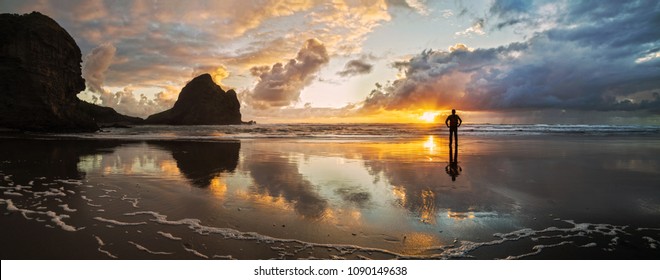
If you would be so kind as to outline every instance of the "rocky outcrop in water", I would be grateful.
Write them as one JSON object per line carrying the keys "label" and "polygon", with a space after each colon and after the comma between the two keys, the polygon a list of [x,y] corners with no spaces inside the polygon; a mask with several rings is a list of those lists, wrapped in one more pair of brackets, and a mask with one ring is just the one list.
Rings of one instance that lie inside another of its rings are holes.
{"label": "rocky outcrop in water", "polygon": [[81,51],[72,37],[52,19],[37,12],[23,15],[0,14],[0,127],[24,130],[49,131],[95,131],[99,128],[91,117],[80,110],[80,101],[76,95],[85,88],[85,82],[81,75]]}
{"label": "rocky outcrop in water", "polygon": [[146,123],[155,124],[180,125],[215,125],[242,124],[241,118],[240,107],[236,92],[232,90],[225,92],[221,87],[214,83],[209,74],[203,74],[190,81],[182,90],[173,108],[150,116],[146,119]]}

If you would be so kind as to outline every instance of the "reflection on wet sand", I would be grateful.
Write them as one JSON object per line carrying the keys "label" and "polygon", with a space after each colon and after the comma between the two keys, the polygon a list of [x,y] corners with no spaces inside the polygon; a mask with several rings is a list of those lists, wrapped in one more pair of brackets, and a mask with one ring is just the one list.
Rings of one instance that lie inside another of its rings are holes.
{"label": "reflection on wet sand", "polygon": [[246,164],[248,170],[253,179],[256,193],[263,196],[271,197],[272,202],[282,198],[293,204],[296,212],[304,217],[315,218],[321,217],[327,208],[327,201],[318,195],[314,190],[315,187],[299,173],[297,164],[281,156],[272,156],[268,155],[259,158],[255,158]]}
{"label": "reflection on wet sand", "polygon": [[[268,209],[291,210],[304,219],[322,220],[336,224],[361,222],[377,228],[390,226],[387,218],[376,216],[401,215],[396,208],[409,212],[399,219],[410,215],[419,224],[437,225],[438,217],[447,217],[452,219],[473,218],[475,212],[511,213],[513,203],[507,198],[491,191],[473,186],[468,177],[458,186],[454,181],[456,174],[451,174],[451,181],[442,170],[441,156],[450,156],[450,166],[455,165],[458,151],[439,149],[444,144],[430,136],[422,140],[399,143],[359,142],[355,143],[323,142],[292,143],[283,141],[251,143],[241,157],[241,142],[172,142],[160,141],[123,145],[110,154],[101,154],[81,157],[80,170],[90,172],[94,169],[101,170],[105,174],[147,174],[157,177],[188,180],[193,186],[207,188],[213,197],[237,199],[251,204],[256,209],[263,207],[263,212],[268,213]],[[232,180],[238,173],[248,175],[249,180]]]}
{"label": "reflection on wet sand", "polygon": [[[74,227],[106,233],[116,226],[134,226],[150,224],[153,220],[130,220],[146,213],[171,217],[168,221],[198,226],[203,235],[211,230],[231,234],[236,232],[255,233],[262,236],[320,244],[346,244],[386,250],[407,255],[430,255],[437,246],[453,246],[457,239],[472,240],[491,238],[498,232],[512,232],[528,226],[530,211],[549,219],[536,228],[549,227],[554,220],[549,214],[580,220],[591,218],[636,217],[640,220],[657,216],[657,198],[652,187],[657,185],[657,171],[643,168],[640,163],[656,166],[658,161],[641,149],[623,154],[614,149],[602,157],[619,160],[604,161],[602,165],[572,160],[579,157],[549,157],[544,153],[579,155],[589,148],[578,146],[568,149],[559,141],[545,141],[545,151],[536,150],[537,142],[506,143],[465,139],[457,149],[449,149],[445,137],[429,137],[393,141],[371,140],[250,140],[227,142],[121,141],[80,141],[8,140],[3,142],[3,161],[0,166],[6,184],[2,199],[9,209],[18,205],[27,211],[46,211],[27,207],[49,207],[72,217],[64,220]],[[71,180],[83,189],[31,185],[37,176],[56,182]],[[54,197],[40,205],[23,199],[17,192],[28,197],[29,192],[51,191]],[[177,232],[162,231],[159,236],[173,235],[188,240],[200,238],[184,226]],[[612,187],[611,181],[623,186],[641,186],[631,193]],[[122,238],[127,230],[122,230],[102,238]],[[603,186],[609,190],[601,196],[594,195],[594,186],[600,190]],[[145,246],[160,252],[158,239]],[[604,205],[608,207],[585,209],[584,205]],[[126,248],[115,248],[112,254],[122,254]],[[585,202],[583,197],[596,197],[596,202]],[[87,219],[96,218],[92,224],[85,224]],[[555,169],[567,176],[556,176]],[[144,211],[139,214],[125,215],[136,211]],[[630,175],[620,179],[621,172]],[[460,166],[458,159],[459,148],[461,152]]]}
{"label": "reflection on wet sand", "polygon": [[[209,187],[219,175],[224,172],[232,172],[237,168],[241,143],[239,141],[209,142],[156,141],[148,143],[154,146],[162,148],[168,151],[174,159],[179,170],[194,186],[201,187]],[[216,181],[216,187],[218,182]]]}

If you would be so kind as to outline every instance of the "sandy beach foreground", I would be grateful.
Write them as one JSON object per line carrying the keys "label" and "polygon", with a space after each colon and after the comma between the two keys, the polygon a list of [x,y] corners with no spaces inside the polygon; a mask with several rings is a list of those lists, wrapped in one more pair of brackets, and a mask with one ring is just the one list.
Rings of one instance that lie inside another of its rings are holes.
{"label": "sandy beach foreground", "polygon": [[460,139],[456,164],[452,166],[445,134],[408,138],[315,139],[304,138],[198,141],[137,140],[133,141],[11,137],[0,138],[0,243],[2,259],[192,259],[205,258],[228,259],[333,259],[475,258],[480,259],[660,259],[660,139],[647,136],[550,135],[496,136],[465,136]]}

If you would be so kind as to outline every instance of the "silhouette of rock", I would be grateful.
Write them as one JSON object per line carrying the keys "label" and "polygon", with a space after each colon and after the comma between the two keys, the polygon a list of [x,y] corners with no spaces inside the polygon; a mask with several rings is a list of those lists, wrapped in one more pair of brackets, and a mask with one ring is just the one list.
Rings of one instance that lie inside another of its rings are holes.
{"label": "silhouette of rock", "polygon": [[117,126],[123,126],[135,124],[141,124],[145,121],[140,118],[123,115],[117,112],[113,108],[105,107],[83,101],[81,101],[79,106],[82,111],[92,117],[95,122],[102,127]]}
{"label": "silhouette of rock", "polygon": [[235,90],[230,90],[226,92],[214,82],[209,74],[202,74],[189,82],[182,90],[173,108],[150,116],[146,119],[146,123],[155,124],[182,125],[213,125],[242,124],[240,109],[240,105]]}
{"label": "silhouette of rock", "polygon": [[98,127],[91,116],[84,113],[80,107],[80,101],[76,95],[85,88],[85,82],[81,75],[81,51],[72,37],[52,19],[37,12],[23,15],[9,14],[0,14],[0,75],[0,127],[24,130],[49,131],[97,131]]}

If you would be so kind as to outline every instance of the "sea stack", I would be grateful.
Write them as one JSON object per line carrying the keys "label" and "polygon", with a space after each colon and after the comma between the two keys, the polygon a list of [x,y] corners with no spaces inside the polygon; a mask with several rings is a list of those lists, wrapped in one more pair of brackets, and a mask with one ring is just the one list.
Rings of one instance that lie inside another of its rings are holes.
{"label": "sea stack", "polygon": [[146,119],[146,123],[151,124],[182,125],[217,125],[242,124],[240,109],[240,105],[235,90],[225,91],[213,81],[211,75],[207,74],[203,74],[188,82],[181,91],[177,100],[173,108],[150,116]]}
{"label": "sea stack", "polygon": [[0,14],[0,65],[0,127],[23,130],[44,131],[97,131],[98,127],[93,118],[81,110],[80,101],[76,95],[85,88],[85,82],[81,75],[81,52],[71,35],[52,19],[37,12],[23,15],[9,14]]}

